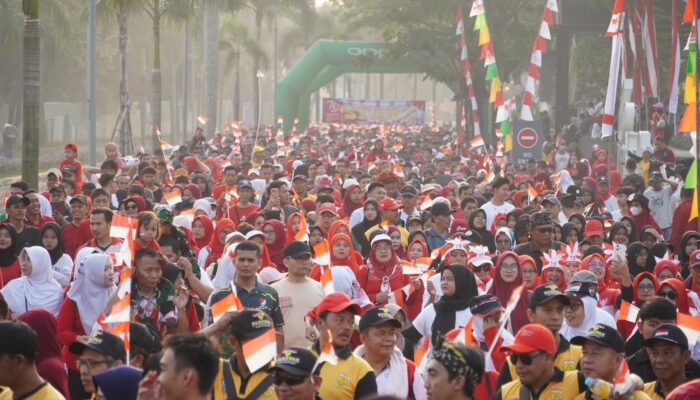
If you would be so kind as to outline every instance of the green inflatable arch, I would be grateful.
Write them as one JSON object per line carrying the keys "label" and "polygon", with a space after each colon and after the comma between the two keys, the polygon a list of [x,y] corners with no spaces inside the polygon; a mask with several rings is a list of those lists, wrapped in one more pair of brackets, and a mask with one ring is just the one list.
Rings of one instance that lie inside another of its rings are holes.
{"label": "green inflatable arch", "polygon": [[342,41],[318,40],[277,84],[277,94],[275,106],[276,114],[284,116],[284,131],[289,132],[292,128],[294,118],[298,116],[301,120],[297,128],[302,129],[308,125],[309,118],[310,96],[322,87],[334,79],[346,73],[419,73],[426,72],[421,68],[419,60],[415,57],[408,57],[397,59],[385,56],[385,47],[383,43],[358,41]]}

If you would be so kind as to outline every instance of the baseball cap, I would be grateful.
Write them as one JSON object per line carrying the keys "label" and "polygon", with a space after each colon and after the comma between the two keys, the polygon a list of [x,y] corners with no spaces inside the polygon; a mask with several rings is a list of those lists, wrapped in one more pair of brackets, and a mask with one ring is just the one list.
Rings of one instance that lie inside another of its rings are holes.
{"label": "baseball cap", "polygon": [[667,323],[657,326],[650,337],[644,341],[644,347],[650,347],[654,342],[663,341],[679,345],[683,350],[688,349],[689,344],[686,334],[676,325]]}
{"label": "baseball cap", "polygon": [[298,377],[306,377],[311,375],[316,364],[317,358],[311,351],[302,348],[292,347],[284,350],[280,353],[271,369],[284,371],[293,376]]}
{"label": "baseball cap", "polygon": [[649,179],[650,182],[662,181],[663,180],[663,176],[658,172],[652,172]]}
{"label": "baseball cap", "polygon": [[598,178],[597,181],[598,184],[609,184],[608,178],[606,176],[602,176]]}
{"label": "baseball cap", "polygon": [[329,176],[325,175],[320,177],[319,176],[317,183],[318,191],[330,189],[332,189],[332,180]]}
{"label": "baseball cap", "polygon": [[131,348],[137,347],[143,350],[149,354],[154,354],[160,352],[162,348],[160,340],[156,332],[143,323],[131,322],[130,325],[130,336],[129,336]]}
{"label": "baseball cap", "polygon": [[35,356],[37,349],[37,336],[34,330],[26,323],[14,321],[2,321],[0,324],[0,355],[5,354],[19,354],[27,356]]}
{"label": "baseball cap", "polygon": [[431,207],[430,210],[430,214],[433,216],[449,216],[454,212],[449,205],[444,203],[439,202],[435,202]]}
{"label": "baseball cap", "polygon": [[389,308],[385,307],[374,307],[365,311],[360,320],[359,325],[359,331],[361,332],[370,327],[381,325],[385,323],[391,323],[394,327],[398,328],[402,328],[401,322],[393,316]]}
{"label": "baseball cap", "polygon": [[472,314],[482,318],[487,316],[497,311],[504,310],[500,303],[498,299],[495,295],[491,294],[485,294],[472,298],[469,307]]}
{"label": "baseball cap", "polygon": [[30,200],[27,198],[21,195],[11,195],[13,196],[9,196],[6,202],[5,207],[8,208],[13,205],[15,204],[22,203],[26,206],[30,205]]}
{"label": "baseball cap", "polygon": [[283,255],[285,257],[297,258],[303,255],[311,255],[311,251],[307,243],[305,242],[295,240],[291,242],[284,248]]}
{"label": "baseball cap", "polygon": [[554,337],[549,329],[539,324],[528,324],[520,328],[513,341],[510,345],[502,346],[500,351],[509,351],[515,353],[530,353],[536,351],[542,351],[549,354],[555,354],[557,348]]}
{"label": "baseball cap", "polygon": [[297,174],[293,176],[292,181],[293,182],[297,180],[298,179],[303,179],[301,180],[307,181],[308,179],[308,177],[302,174]]}
{"label": "baseball cap", "polygon": [[371,245],[373,245],[378,242],[381,241],[392,241],[391,237],[386,234],[382,233],[381,234],[377,234],[371,241]]}
{"label": "baseball cap", "polygon": [[404,185],[400,190],[400,195],[402,196],[411,197],[415,197],[419,194],[417,190],[414,186],[410,185]]}
{"label": "baseball cap", "polygon": [[253,189],[252,183],[248,180],[244,179],[238,181],[238,186],[237,184],[238,189],[243,189],[241,188],[247,187]]}
{"label": "baseball cap", "polygon": [[286,277],[288,273],[283,273],[274,267],[269,266],[262,268],[258,273],[258,279],[264,283],[269,285],[282,279]]}
{"label": "baseball cap", "polygon": [[587,238],[595,236],[603,236],[603,231],[604,233],[603,227],[601,222],[595,219],[591,219],[586,222],[585,229],[585,237]]}
{"label": "baseball cap", "polygon": [[542,202],[544,203],[547,202],[556,206],[561,206],[561,204],[558,198],[554,195],[549,195],[545,197]]}
{"label": "baseball cap", "polygon": [[88,339],[86,343],[78,342],[73,342],[69,347],[70,352],[78,355],[82,354],[85,349],[90,349],[102,354],[104,354],[112,357],[116,360],[126,361],[126,353],[122,339],[108,332],[102,331],[95,331]]}
{"label": "baseball cap", "polygon": [[557,299],[561,299],[565,305],[570,303],[569,298],[564,295],[555,284],[547,284],[539,286],[533,290],[530,296],[530,309],[534,310],[538,306],[542,305],[552,300]]}
{"label": "baseball cap", "polygon": [[249,338],[254,338],[259,336],[266,332],[273,327],[273,322],[269,315],[265,311],[250,309],[244,309],[233,316],[230,321],[229,326],[229,331],[234,337]]}
{"label": "baseball cap", "polygon": [[86,206],[88,206],[88,202],[86,197],[83,195],[77,195],[73,197],[72,197],[68,204],[73,204],[74,201],[77,201],[81,203]]}
{"label": "baseball cap", "polygon": [[571,279],[570,283],[576,282],[583,283],[589,283],[594,285],[598,285],[598,279],[596,275],[592,272],[588,270],[582,270],[575,273]]}
{"label": "baseball cap", "polygon": [[387,197],[387,198],[382,199],[378,204],[379,208],[380,211],[391,210],[397,210],[402,208],[403,206],[398,202],[392,198]]}
{"label": "baseball cap", "polygon": [[340,292],[336,292],[327,295],[323,298],[317,307],[317,314],[320,315],[327,311],[334,313],[339,313],[345,310],[349,310],[358,315],[362,314],[361,308],[348,297],[345,293]]}
{"label": "baseball cap", "polygon": [[62,175],[61,171],[57,168],[52,168],[47,171],[47,175],[52,174],[54,174],[59,180],[62,179]]}
{"label": "baseball cap", "polygon": [[65,194],[65,187],[62,185],[59,184],[54,186],[49,189],[49,193],[52,193],[57,191]]}
{"label": "baseball cap", "polygon": [[619,332],[614,328],[604,324],[594,324],[588,331],[585,336],[577,336],[571,339],[571,343],[577,345],[583,345],[587,340],[597,344],[612,348],[615,352],[622,353],[625,351],[625,342]]}
{"label": "baseball cap", "polygon": [[696,250],[691,253],[689,261],[689,267],[692,267],[700,265],[700,250]]}
{"label": "baseball cap", "polygon": [[332,203],[324,203],[322,204],[321,204],[317,211],[318,214],[322,214],[324,212],[329,212],[337,216],[338,212],[336,206]]}
{"label": "baseball cap", "polygon": [[596,298],[597,290],[597,285],[592,284],[588,282],[577,282],[571,281],[567,287],[564,293],[566,296],[579,299],[585,297],[591,297]]}
{"label": "baseball cap", "polygon": [[156,215],[161,223],[169,223],[171,224],[173,220],[173,216],[172,211],[168,208],[172,206],[166,205],[157,205],[154,210]]}

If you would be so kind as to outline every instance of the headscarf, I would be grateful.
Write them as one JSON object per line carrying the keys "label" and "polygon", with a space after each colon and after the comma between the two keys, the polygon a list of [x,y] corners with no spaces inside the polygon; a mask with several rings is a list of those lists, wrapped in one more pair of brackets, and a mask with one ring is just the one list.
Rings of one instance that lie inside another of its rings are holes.
{"label": "headscarf", "polygon": [[144,211],[148,211],[148,210],[145,199],[139,195],[135,195],[135,196],[128,197],[125,201],[131,201],[135,202],[137,206],[137,210],[139,213]]}
{"label": "headscarf", "polygon": [[353,202],[351,199],[351,195],[354,190],[360,186],[356,184],[351,184],[345,191],[345,196],[344,194],[342,209],[345,215],[345,216],[349,218],[353,211],[363,206],[362,200],[359,202]]}
{"label": "headscarf", "polygon": [[561,242],[564,243],[567,241],[568,236],[571,231],[575,231],[578,239],[579,235],[580,236],[577,228],[573,223],[567,222],[562,225],[561,232]]}
{"label": "headscarf", "polygon": [[609,275],[609,270],[608,265],[609,263],[605,260],[604,256],[596,252],[597,253],[590,254],[582,259],[581,263],[579,266],[579,271],[584,270],[590,271],[589,263],[595,258],[596,258],[604,264],[605,270],[603,279],[598,278],[598,293],[602,293],[606,289],[613,283]]}
{"label": "headscarf", "polygon": [[432,334],[431,341],[435,346],[438,337],[445,334],[455,327],[455,312],[467,309],[472,298],[478,296],[478,290],[474,274],[464,265],[447,265],[443,271],[448,270],[453,273],[455,281],[455,293],[451,296],[442,296],[439,301],[434,304],[435,313],[435,317],[432,324]]}
{"label": "headscarf", "polygon": [[631,232],[627,232],[629,233],[629,242],[637,241],[638,239],[637,230],[637,226],[636,222],[634,218],[629,216],[625,216],[620,219],[620,223],[621,222],[625,220],[630,222],[631,228]]}
{"label": "headscarf", "polygon": [[652,273],[644,271],[636,276],[633,281],[632,287],[633,289],[633,298],[634,302],[637,306],[641,306],[640,301],[638,295],[638,286],[642,279],[647,279],[651,280],[654,285],[654,294],[656,294],[659,288],[658,279]]}
{"label": "headscarf", "polygon": [[[385,242],[388,240],[379,240],[372,244],[367,264],[367,268],[369,271],[369,275],[367,280],[377,280],[382,281],[382,277],[388,277],[389,281],[390,281],[392,277],[398,274],[403,274],[403,270],[401,261],[391,245],[391,257],[389,261],[385,263],[380,263],[376,257],[376,248],[379,243]],[[389,239],[389,244],[392,244]]]}
{"label": "headscarf", "polygon": [[41,309],[36,309],[26,312],[19,317],[18,320],[27,324],[36,332],[37,336],[40,340],[37,340],[36,363],[39,364],[44,360],[50,358],[59,358],[62,363],[61,348],[57,336],[56,319],[49,311]]}
{"label": "headscarf", "polygon": [[138,394],[138,386],[143,374],[142,370],[129,366],[121,365],[98,374],[93,377],[96,387],[100,388],[106,399],[111,400],[119,400],[136,399]]}
{"label": "headscarf", "polygon": [[[396,255],[401,259],[405,259],[406,254],[406,250],[401,242],[400,241],[398,249],[396,249]],[[390,237],[392,235],[391,234],[396,232],[401,233],[397,227],[392,225],[390,225],[387,229],[387,233]],[[392,244],[393,246],[393,242],[392,240]]]}
{"label": "headscarf", "polygon": [[222,255],[224,250],[225,244],[219,242],[219,238],[220,234],[224,229],[229,228],[233,230],[236,228],[235,223],[231,220],[227,218],[224,218],[217,221],[217,224],[211,237],[209,242],[210,252],[209,256],[213,261],[217,261]]}
{"label": "headscarf", "polygon": [[[527,236],[529,231],[529,222],[526,218],[522,218],[517,220],[515,228],[515,235],[516,241],[520,236],[525,235]],[[518,243],[516,244],[520,244],[522,243]]]}
{"label": "headscarf", "polygon": [[615,325],[610,325],[609,320],[604,318],[604,317],[601,313],[607,315],[612,321],[612,317],[606,312],[597,308],[597,301],[594,297],[586,296],[579,299],[583,302],[584,317],[580,325],[576,327],[570,326],[564,318],[564,320],[560,333],[564,338],[570,341],[573,337],[580,336],[585,336],[593,325],[597,323],[604,323],[613,327]]}
{"label": "headscarf", "polygon": [[[495,267],[493,282],[488,292],[496,296],[501,304],[504,308],[508,306],[508,302],[514,290],[523,284],[522,273],[519,266],[520,262],[517,254],[511,251],[508,251],[501,254],[498,258]],[[514,310],[511,315],[511,323],[512,331],[517,332],[523,326],[529,323],[527,316],[527,312],[529,300],[529,294],[524,290]],[[515,258],[518,267],[516,279],[511,284],[504,281],[500,274],[500,268],[503,260],[509,257]]]}
{"label": "headscarf", "polygon": [[536,276],[531,286],[526,286],[526,289],[531,290],[535,289],[539,284],[540,279],[540,275],[538,272],[537,264],[531,256],[527,255],[519,255],[518,260],[520,267],[522,276],[522,266],[527,263],[532,265],[534,268]]}
{"label": "headscarf", "polygon": [[584,236],[585,232],[586,218],[581,214],[577,213],[572,215],[569,218],[569,222],[573,219],[577,219],[581,224],[582,228],[580,232],[578,232],[579,238],[579,242],[581,242],[585,239]]}
{"label": "headscarf", "polygon": [[64,253],[64,245],[63,240],[61,234],[61,229],[59,225],[53,222],[48,222],[42,227],[41,232],[41,236],[43,239],[44,232],[50,229],[53,230],[57,238],[57,244],[55,248],[49,252],[52,264],[53,265],[57,263]]}
{"label": "headscarf", "polygon": [[58,314],[59,309],[64,297],[62,287],[53,277],[53,270],[49,253],[46,249],[40,246],[34,246],[23,249],[22,251],[26,252],[32,264],[32,270],[29,276],[22,276],[11,281],[0,290],[0,292],[11,310],[16,313],[23,313],[35,309],[44,309],[50,312],[54,315]]}
{"label": "headscarf", "polygon": [[[353,256],[353,251],[352,242],[349,236],[342,233],[338,233],[331,237],[329,241],[329,246],[330,258],[331,266],[348,266],[356,273],[358,272],[360,267]],[[342,241],[346,242],[349,246],[349,251],[347,259],[340,259],[336,257],[332,250],[334,245],[337,241]]]}
{"label": "headscarf", "polygon": [[303,214],[300,212],[296,212],[291,214],[290,214],[288,218],[287,219],[285,235],[287,243],[289,243],[295,240],[295,234],[292,229],[293,222],[294,218],[305,218]]}
{"label": "headscarf", "polygon": [[680,263],[665,259],[660,261],[656,264],[653,275],[659,280],[660,273],[664,270],[670,270],[675,278],[681,279],[681,267]]}
{"label": "headscarf", "polygon": [[204,228],[204,234],[202,238],[198,239],[195,238],[195,242],[200,249],[205,247],[210,241],[214,231],[214,227],[211,219],[207,216],[200,215],[193,218],[193,226],[195,221],[200,221]]}
{"label": "headscarf", "polygon": [[192,174],[195,171],[201,171],[201,168],[197,160],[194,156],[188,156],[183,159],[182,165],[187,169],[188,174]]}
{"label": "headscarf", "polygon": [[192,198],[196,199],[200,199],[201,197],[201,193],[199,188],[198,185],[194,184],[188,184],[183,188],[183,192],[185,190],[189,190],[192,195]]}
{"label": "headscarf", "polygon": [[[370,251],[370,243],[364,233],[368,230],[381,222],[381,218],[377,201],[373,199],[367,199],[363,206],[363,220],[352,228],[352,238],[360,247],[362,255],[366,257]],[[366,219],[364,213],[368,205],[373,205],[376,211],[377,211],[375,219],[371,220]]]}
{"label": "headscarf", "polygon": [[275,240],[272,244],[266,243],[266,244],[271,260],[279,270],[286,271],[287,269],[283,262],[283,251],[287,244],[284,224],[280,221],[272,218],[263,224],[263,228],[266,226],[272,226],[275,232]]}
{"label": "headscarf", "polygon": [[495,253],[496,248],[495,244],[495,240],[493,235],[488,228],[490,227],[478,228],[474,228],[474,220],[477,215],[481,213],[486,219],[486,212],[482,209],[475,209],[471,214],[469,218],[468,224],[471,230],[477,232],[480,236],[482,240],[481,244],[489,248],[490,253]]}
{"label": "headscarf", "polygon": [[676,252],[678,255],[680,261],[684,268],[687,268],[689,261],[689,255],[685,254],[685,249],[688,241],[692,238],[697,238],[695,239],[700,240],[700,234],[696,231],[689,231],[684,233],[681,237],[680,242],[680,248]]}
{"label": "headscarf", "polygon": [[628,238],[628,244],[629,242],[630,233],[631,232],[627,231],[627,227],[621,222],[615,222],[611,227],[608,235],[605,241],[607,243],[608,243],[612,244],[614,239],[616,235],[619,230],[624,229],[627,234]]}
{"label": "headscarf", "polygon": [[573,185],[575,184],[575,183],[568,170],[564,169],[559,172],[559,180],[558,187],[561,193],[566,193],[568,188]]}
{"label": "headscarf", "polygon": [[19,240],[16,230],[13,226],[8,223],[0,224],[0,230],[6,230],[11,238],[11,246],[4,250],[0,249],[0,267],[5,267],[9,266],[14,263],[17,258],[17,248]]}
{"label": "headscarf", "polygon": [[430,255],[427,245],[424,241],[421,240],[416,238],[412,240],[407,248],[406,253],[407,254],[406,259],[408,259],[409,249],[411,249],[414,244],[418,244],[421,246],[422,250],[423,253],[421,257],[429,257]]}
{"label": "headscarf", "polygon": [[199,210],[206,212],[206,216],[210,217],[210,218],[214,216],[214,212],[212,210],[211,203],[206,199],[198,199],[194,201],[193,208],[195,212]]}
{"label": "headscarf", "polygon": [[676,301],[676,305],[679,312],[686,314],[690,314],[689,310],[689,306],[687,292],[684,284],[681,280],[674,278],[668,278],[660,283],[657,290],[657,294],[661,292],[661,291],[664,286],[668,286],[672,288],[677,294]]}
{"label": "headscarf", "polygon": [[667,243],[655,243],[650,247],[648,256],[646,261],[645,270],[650,273],[654,271],[655,266],[657,262],[656,258],[661,259],[666,255],[666,253],[670,251]]}
{"label": "headscarf", "polygon": [[629,245],[626,250],[626,258],[629,271],[632,276],[636,276],[637,275],[645,270],[645,265],[636,265],[636,259],[639,253],[643,250],[649,251],[648,249],[643,243],[639,242],[634,242]]}
{"label": "headscarf", "polygon": [[521,189],[516,192],[513,199],[515,208],[521,208],[523,207],[522,203],[522,199],[526,196],[528,195],[527,190],[528,189]]}
{"label": "headscarf", "polygon": [[495,239],[496,239],[501,235],[506,235],[510,241],[510,250],[514,250],[516,243],[515,237],[513,233],[509,228],[505,227],[501,227],[496,230]]}
{"label": "headscarf", "polygon": [[109,256],[103,253],[90,254],[81,259],[76,271],[75,281],[71,285],[67,293],[67,297],[74,301],[78,310],[84,330],[88,335],[92,332],[94,324],[99,316],[103,311],[108,301],[116,289],[114,283],[109,287],[105,287],[104,282],[104,273],[106,264]]}
{"label": "headscarf", "polygon": [[329,228],[328,233],[328,239],[332,238],[336,233],[337,235],[339,227],[344,227],[348,235],[352,234],[351,233],[351,230],[347,222],[348,221],[342,220],[344,219],[340,219],[332,222]]}

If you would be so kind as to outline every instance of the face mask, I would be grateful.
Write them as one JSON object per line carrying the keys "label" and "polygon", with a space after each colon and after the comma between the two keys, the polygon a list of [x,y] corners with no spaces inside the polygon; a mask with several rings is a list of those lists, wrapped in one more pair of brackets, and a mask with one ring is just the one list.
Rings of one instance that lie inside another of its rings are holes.
{"label": "face mask", "polygon": [[633,216],[638,216],[642,211],[641,207],[633,207],[629,209],[631,210],[630,211]]}

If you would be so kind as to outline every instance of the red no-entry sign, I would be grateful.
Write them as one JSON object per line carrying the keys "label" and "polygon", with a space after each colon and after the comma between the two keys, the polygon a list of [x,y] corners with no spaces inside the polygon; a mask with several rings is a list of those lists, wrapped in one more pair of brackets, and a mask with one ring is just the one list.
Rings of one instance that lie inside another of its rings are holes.
{"label": "red no-entry sign", "polygon": [[538,133],[534,129],[528,128],[524,128],[517,132],[517,141],[523,148],[528,149],[532,149],[538,142]]}

